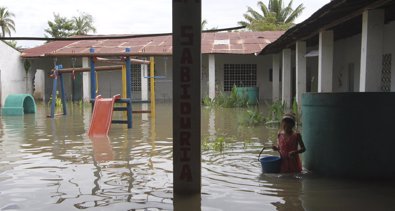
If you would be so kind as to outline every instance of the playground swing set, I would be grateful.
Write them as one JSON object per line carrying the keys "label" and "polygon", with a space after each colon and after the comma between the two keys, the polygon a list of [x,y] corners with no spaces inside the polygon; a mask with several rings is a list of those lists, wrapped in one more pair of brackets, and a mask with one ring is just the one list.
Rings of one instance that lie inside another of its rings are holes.
{"label": "playground swing set", "polygon": [[[58,79],[60,84],[60,88],[61,100],[63,108],[63,115],[67,115],[63,77],[63,73],[71,73],[74,80],[76,73],[86,72],[90,72],[90,93],[93,112],[89,129],[88,136],[107,136],[111,125],[111,123],[118,124],[127,124],[128,128],[132,128],[132,113],[149,113],[152,111],[140,111],[132,112],[132,94],[131,90],[132,84],[131,61],[142,64],[150,64],[151,71],[151,75],[153,75],[153,59],[150,61],[131,59],[128,53],[130,53],[130,48],[126,48],[125,52],[127,56],[123,57],[124,61],[124,65],[95,66],[95,60],[97,59],[94,55],[94,48],[90,48],[90,53],[93,55],[89,57],[90,63],[90,67],[86,68],[74,68],[74,64],[75,60],[72,60],[72,68],[65,68],[61,65],[56,65],[56,59],[54,65],[55,67],[51,76],[53,79],[52,100],[51,105],[51,114],[47,117],[54,118],[55,116],[55,110],[57,87]],[[123,90],[122,97],[119,93],[111,98],[102,98],[102,96],[97,94],[97,72],[102,71],[113,71],[116,70],[122,70],[122,86]],[[112,120],[113,111],[127,111],[127,120]],[[154,81],[155,76],[151,78],[151,110],[155,110],[155,104]],[[114,107],[115,103],[124,104],[124,106]]]}

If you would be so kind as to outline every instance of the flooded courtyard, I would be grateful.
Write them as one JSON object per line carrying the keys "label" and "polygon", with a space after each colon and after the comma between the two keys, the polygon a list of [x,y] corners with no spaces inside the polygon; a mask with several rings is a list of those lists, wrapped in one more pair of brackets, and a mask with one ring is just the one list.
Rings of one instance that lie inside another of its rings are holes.
{"label": "flooded courtyard", "polygon": [[[241,125],[244,109],[202,108],[202,195],[185,198],[173,198],[172,151],[172,107],[170,103],[157,103],[156,108],[156,117],[152,118],[151,114],[133,114],[133,128],[129,129],[124,125],[112,125],[109,138],[89,139],[86,134],[90,124],[91,112],[90,105],[68,104],[68,115],[51,119],[46,117],[50,112],[44,104],[38,105],[38,111],[35,115],[15,116],[1,116],[0,127],[0,210],[117,210],[196,210],[213,211],[242,210],[246,211],[261,210],[395,210],[395,183],[388,181],[356,181],[325,178],[307,171],[297,175],[286,175],[262,174],[257,157],[262,146],[271,146],[276,140],[276,129],[268,129],[263,126],[249,127]],[[270,149],[263,154],[276,155]],[[140,110],[141,105],[133,105],[134,110]],[[120,119],[123,115],[115,114],[113,119]]]}

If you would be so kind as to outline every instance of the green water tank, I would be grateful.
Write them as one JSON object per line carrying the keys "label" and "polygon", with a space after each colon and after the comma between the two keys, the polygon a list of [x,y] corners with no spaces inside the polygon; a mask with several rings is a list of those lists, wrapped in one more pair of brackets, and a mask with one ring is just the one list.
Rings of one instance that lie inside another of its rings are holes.
{"label": "green water tank", "polygon": [[395,132],[395,114],[394,110],[395,106],[395,93],[374,93],[307,93],[302,96],[302,113],[303,131],[302,135],[307,149],[303,155],[304,165],[307,169],[324,175],[348,178],[395,178]]}
{"label": "green water tank", "polygon": [[259,87],[237,87],[236,89],[238,97],[239,96],[244,96],[248,97],[248,104],[253,105],[257,104],[259,101]]}

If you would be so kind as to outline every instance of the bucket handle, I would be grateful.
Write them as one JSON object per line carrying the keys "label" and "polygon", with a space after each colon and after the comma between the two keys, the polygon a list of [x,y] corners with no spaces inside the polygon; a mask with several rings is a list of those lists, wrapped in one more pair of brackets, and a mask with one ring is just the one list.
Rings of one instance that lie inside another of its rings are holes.
{"label": "bucket handle", "polygon": [[260,152],[258,156],[258,161],[260,161],[260,157],[262,153],[266,148],[265,145]]}
{"label": "bucket handle", "polygon": [[[260,157],[262,153],[267,147],[265,145],[260,152],[258,156],[258,161],[260,161]],[[282,157],[280,151],[278,151],[280,156],[281,159]]]}

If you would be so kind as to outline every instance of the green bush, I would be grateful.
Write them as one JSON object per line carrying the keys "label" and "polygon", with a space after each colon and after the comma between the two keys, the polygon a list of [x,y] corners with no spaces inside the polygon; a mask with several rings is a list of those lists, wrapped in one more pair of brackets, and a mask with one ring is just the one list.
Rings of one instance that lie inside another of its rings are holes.
{"label": "green bush", "polygon": [[250,126],[254,126],[262,124],[266,122],[266,118],[265,118],[264,114],[257,109],[247,109],[242,120],[241,124],[243,125]]}
{"label": "green bush", "polygon": [[203,105],[210,106],[218,106],[227,108],[242,107],[247,107],[248,103],[248,96],[246,95],[241,96],[237,94],[237,87],[238,86],[234,85],[229,95],[223,92],[220,92],[213,100],[208,97],[209,96],[204,97],[202,101]]}

